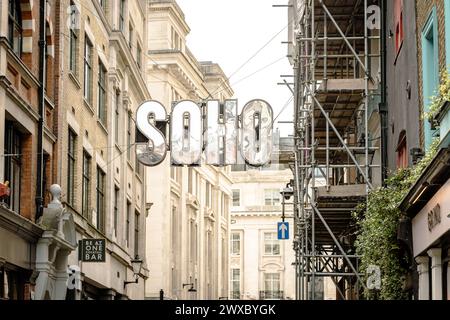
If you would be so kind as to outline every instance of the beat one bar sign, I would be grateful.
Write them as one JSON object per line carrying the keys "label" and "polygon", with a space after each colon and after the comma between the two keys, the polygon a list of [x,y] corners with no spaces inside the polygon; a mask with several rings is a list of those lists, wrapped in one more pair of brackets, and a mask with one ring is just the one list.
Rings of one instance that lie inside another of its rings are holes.
{"label": "beat one bar sign", "polygon": [[106,262],[105,255],[106,251],[105,246],[105,239],[84,239],[79,241],[79,260],[83,262]]}

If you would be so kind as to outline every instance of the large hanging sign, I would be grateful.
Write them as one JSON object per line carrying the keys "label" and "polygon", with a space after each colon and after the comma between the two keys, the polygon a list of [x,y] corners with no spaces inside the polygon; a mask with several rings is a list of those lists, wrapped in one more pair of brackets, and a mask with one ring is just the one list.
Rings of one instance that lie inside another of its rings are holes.
{"label": "large hanging sign", "polygon": [[[164,161],[167,151],[170,150],[171,160],[172,165],[181,165],[193,166],[200,165],[203,152],[205,152],[206,164],[217,166],[233,165],[237,163],[237,154],[238,148],[245,163],[255,166],[263,166],[269,162],[272,151],[273,111],[270,105],[262,100],[252,100],[245,105],[240,116],[237,115],[238,105],[237,100],[227,100],[222,104],[216,100],[207,101],[206,103],[198,104],[190,100],[184,100],[174,104],[169,118],[165,108],[161,103],[152,100],[144,103],[137,109],[136,120],[137,133],[136,138],[136,151],[138,161],[147,166],[156,166]],[[166,141],[168,126],[170,133]]]}

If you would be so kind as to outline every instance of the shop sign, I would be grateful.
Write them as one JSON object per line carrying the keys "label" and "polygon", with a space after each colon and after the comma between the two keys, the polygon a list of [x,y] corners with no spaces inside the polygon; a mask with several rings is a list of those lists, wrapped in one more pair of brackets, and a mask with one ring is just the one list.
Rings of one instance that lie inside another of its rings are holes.
{"label": "shop sign", "polygon": [[105,239],[84,239],[79,241],[79,260],[85,262],[106,262],[106,249],[105,247],[106,243]]}
{"label": "shop sign", "polygon": [[437,204],[428,214],[428,228],[431,233],[435,227],[441,223],[441,209],[439,204]]}

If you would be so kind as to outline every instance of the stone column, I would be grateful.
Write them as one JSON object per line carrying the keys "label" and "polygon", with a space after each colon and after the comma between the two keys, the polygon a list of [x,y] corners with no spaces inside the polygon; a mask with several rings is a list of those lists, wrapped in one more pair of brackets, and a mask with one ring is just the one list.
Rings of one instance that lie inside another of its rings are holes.
{"label": "stone column", "polygon": [[432,300],[442,300],[443,295],[442,294],[442,269],[441,254],[442,248],[434,248],[427,251],[427,254],[431,257],[432,261],[431,267],[432,283]]}
{"label": "stone column", "polygon": [[426,256],[420,256],[415,259],[417,264],[418,264],[417,268],[419,277],[419,288],[418,299],[421,300],[429,300],[429,258]]}

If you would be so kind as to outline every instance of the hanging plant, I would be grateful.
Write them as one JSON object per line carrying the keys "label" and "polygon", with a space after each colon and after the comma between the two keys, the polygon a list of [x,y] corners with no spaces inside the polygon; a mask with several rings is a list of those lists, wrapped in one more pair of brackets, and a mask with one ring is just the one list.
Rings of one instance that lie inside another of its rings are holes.
{"label": "hanging plant", "polygon": [[439,113],[442,108],[446,103],[450,102],[450,76],[448,71],[444,70],[441,75],[441,81],[438,89],[435,95],[430,98],[429,111],[424,113],[424,118],[428,120],[432,125],[433,128],[435,128],[439,125],[436,122],[436,117]]}
{"label": "hanging plant", "polygon": [[415,167],[399,170],[386,181],[386,186],[376,189],[369,193],[367,203],[359,205],[353,214],[359,228],[356,243],[357,254],[361,257],[360,270],[368,270],[369,266],[374,265],[379,267],[381,271],[381,287],[380,291],[365,290],[364,294],[367,299],[398,300],[408,299],[403,289],[404,282],[408,271],[401,262],[405,257],[399,256],[399,248],[397,240],[397,231],[402,214],[399,205],[415,182],[417,181],[424,170],[430,163],[438,149],[439,140],[435,139],[430,149],[422,160]]}

